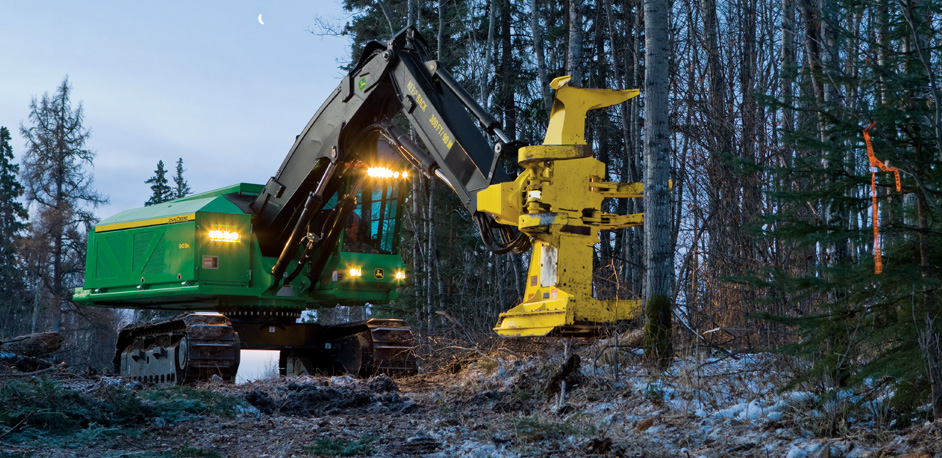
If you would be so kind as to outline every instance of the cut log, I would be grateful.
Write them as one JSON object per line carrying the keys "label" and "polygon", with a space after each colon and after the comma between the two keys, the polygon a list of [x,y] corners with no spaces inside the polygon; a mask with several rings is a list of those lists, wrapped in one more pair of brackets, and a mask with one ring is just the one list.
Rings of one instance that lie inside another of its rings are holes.
{"label": "cut log", "polygon": [[6,369],[29,373],[49,368],[53,366],[52,363],[34,357],[18,355],[5,352],[0,352],[0,370]]}
{"label": "cut log", "polygon": [[49,332],[44,333],[36,333],[16,337],[3,341],[0,345],[0,351],[12,353],[28,357],[38,357],[52,353],[60,349],[63,343],[63,338],[59,333]]}

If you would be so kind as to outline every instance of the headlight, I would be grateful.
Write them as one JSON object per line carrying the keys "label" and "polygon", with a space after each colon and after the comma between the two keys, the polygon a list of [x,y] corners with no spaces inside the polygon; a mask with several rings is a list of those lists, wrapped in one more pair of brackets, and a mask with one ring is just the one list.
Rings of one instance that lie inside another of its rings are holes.
{"label": "headlight", "polygon": [[406,276],[404,271],[397,271],[395,274],[395,279],[398,280],[404,280]]}
{"label": "headlight", "polygon": [[225,230],[210,230],[208,234],[210,241],[231,242],[238,242],[240,239],[240,234],[237,232]]}
{"label": "headlight", "polygon": [[360,268],[351,268],[348,273],[352,277],[358,277],[362,276],[362,272]]}
{"label": "headlight", "polygon": [[407,179],[409,175],[408,171],[395,171],[391,169],[384,167],[371,167],[367,169],[367,175],[372,178],[387,179],[399,179],[400,177],[403,179]]}

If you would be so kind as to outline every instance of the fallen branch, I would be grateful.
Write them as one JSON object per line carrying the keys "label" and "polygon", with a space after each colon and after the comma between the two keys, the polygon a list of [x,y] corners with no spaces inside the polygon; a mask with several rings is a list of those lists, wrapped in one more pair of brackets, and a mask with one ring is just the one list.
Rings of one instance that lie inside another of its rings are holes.
{"label": "fallen branch", "polygon": [[1,434],[0,435],[0,439],[1,439],[14,432],[26,422],[36,411],[31,411],[22,419],[15,425],[7,431]]}
{"label": "fallen branch", "polygon": [[51,366],[44,369],[39,370],[30,372],[12,372],[0,373],[0,378],[9,377],[28,377],[50,372],[54,371],[57,369],[55,366]]}

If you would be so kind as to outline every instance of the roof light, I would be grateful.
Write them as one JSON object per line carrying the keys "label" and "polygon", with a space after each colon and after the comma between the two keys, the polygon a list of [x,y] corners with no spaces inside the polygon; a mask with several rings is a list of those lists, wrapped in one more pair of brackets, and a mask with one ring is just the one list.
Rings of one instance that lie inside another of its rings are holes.
{"label": "roof light", "polygon": [[238,232],[225,230],[210,230],[208,234],[210,241],[231,242],[238,242],[240,239],[240,235]]}
{"label": "roof light", "polygon": [[384,167],[369,167],[367,170],[367,175],[372,178],[389,179],[399,179],[400,177],[404,179],[408,177],[408,171],[395,171],[391,169]]}
{"label": "roof light", "polygon": [[393,171],[387,168],[383,167],[370,167],[367,171],[368,176],[375,178],[389,178],[393,177]]}

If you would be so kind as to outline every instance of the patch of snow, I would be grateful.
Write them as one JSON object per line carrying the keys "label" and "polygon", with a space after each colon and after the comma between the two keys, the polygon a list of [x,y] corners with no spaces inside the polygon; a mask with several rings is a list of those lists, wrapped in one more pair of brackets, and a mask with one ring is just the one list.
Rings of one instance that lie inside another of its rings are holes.
{"label": "patch of snow", "polygon": [[792,446],[788,451],[785,458],[804,458],[808,457],[808,452],[804,450],[797,446]]}
{"label": "patch of snow", "polygon": [[343,375],[341,376],[334,376],[330,377],[330,385],[335,386],[347,386],[356,384],[359,380],[350,375]]}

